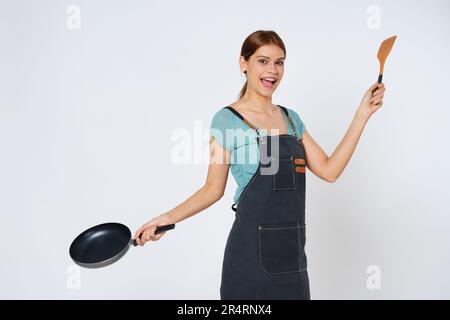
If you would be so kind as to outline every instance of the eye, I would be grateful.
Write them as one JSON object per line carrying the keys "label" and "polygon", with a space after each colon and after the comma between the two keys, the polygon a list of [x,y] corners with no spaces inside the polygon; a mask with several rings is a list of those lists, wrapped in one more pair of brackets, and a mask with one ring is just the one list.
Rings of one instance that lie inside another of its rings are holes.
{"label": "eye", "polygon": [[278,64],[280,65],[284,65],[284,61],[279,61]]}
{"label": "eye", "polygon": [[258,62],[263,63],[267,60],[264,59],[259,59]]}

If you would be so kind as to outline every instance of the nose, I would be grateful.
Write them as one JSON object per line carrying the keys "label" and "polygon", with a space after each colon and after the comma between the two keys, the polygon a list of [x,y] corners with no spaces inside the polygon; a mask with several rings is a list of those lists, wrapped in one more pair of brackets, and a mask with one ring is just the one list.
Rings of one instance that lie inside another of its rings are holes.
{"label": "nose", "polygon": [[277,76],[278,72],[277,68],[276,68],[275,64],[268,64],[268,70],[267,70],[271,75],[276,76]]}

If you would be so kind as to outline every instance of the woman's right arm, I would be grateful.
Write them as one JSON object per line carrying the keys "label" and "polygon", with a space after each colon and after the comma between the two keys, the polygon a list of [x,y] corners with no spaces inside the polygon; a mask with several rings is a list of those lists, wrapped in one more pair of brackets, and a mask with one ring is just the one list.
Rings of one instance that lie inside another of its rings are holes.
{"label": "woman's right arm", "polygon": [[200,212],[219,200],[223,196],[228,176],[230,159],[230,151],[222,147],[212,135],[209,144],[209,153],[210,153],[208,170],[207,174],[207,178],[204,185],[191,196],[183,202],[169,211],[162,214],[154,218],[140,227],[135,233],[134,238],[139,245],[143,246],[145,242],[158,240],[166,233],[164,232],[155,235],[156,226],[175,223],[179,222]]}

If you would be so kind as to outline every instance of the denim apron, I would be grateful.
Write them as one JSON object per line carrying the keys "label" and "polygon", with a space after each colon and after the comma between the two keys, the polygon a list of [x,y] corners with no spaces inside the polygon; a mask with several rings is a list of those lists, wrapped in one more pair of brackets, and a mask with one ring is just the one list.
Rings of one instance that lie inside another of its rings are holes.
{"label": "denim apron", "polygon": [[[260,136],[258,130],[233,108],[229,106],[227,108],[258,133],[257,141],[260,154],[260,159],[257,170],[242,192],[237,208],[233,203],[232,208],[235,212],[235,219],[226,242],[222,270],[220,294],[222,300],[239,299],[301,299],[310,300],[309,279],[307,269],[307,259],[304,248],[306,239],[305,226],[305,182],[306,158],[302,139],[298,137],[295,126],[286,108],[280,106],[287,117],[295,135],[285,134]],[[278,145],[278,155],[272,155],[272,147],[276,141]]]}

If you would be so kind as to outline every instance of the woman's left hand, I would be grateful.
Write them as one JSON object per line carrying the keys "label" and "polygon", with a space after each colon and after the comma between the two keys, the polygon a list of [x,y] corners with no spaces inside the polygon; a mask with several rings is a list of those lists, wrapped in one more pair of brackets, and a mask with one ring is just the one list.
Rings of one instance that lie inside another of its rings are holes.
{"label": "woman's left hand", "polygon": [[363,97],[357,110],[357,114],[361,115],[368,118],[375,112],[383,105],[383,100],[385,89],[384,84],[376,82],[366,91]]}

